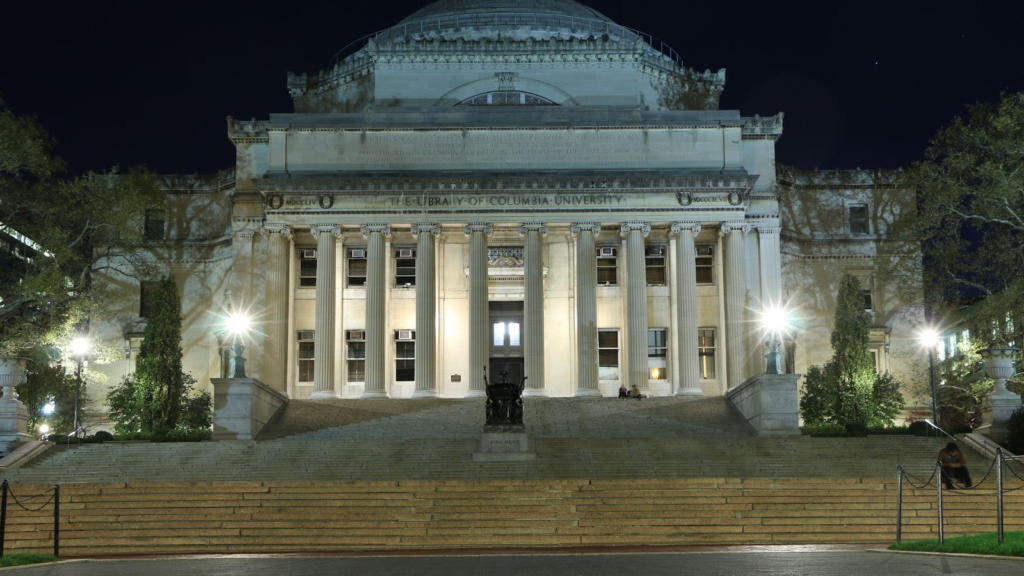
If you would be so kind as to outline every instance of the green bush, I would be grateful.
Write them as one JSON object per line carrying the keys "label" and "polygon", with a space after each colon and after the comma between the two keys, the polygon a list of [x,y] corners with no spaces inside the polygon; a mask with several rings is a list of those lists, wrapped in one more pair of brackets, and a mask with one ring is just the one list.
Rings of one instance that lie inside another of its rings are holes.
{"label": "green bush", "polygon": [[868,435],[906,435],[910,434],[909,427],[907,426],[868,426]]}
{"label": "green bush", "polygon": [[814,437],[844,437],[848,435],[846,428],[840,424],[830,423],[808,423],[800,428],[802,434]]}
{"label": "green bush", "polygon": [[868,435],[869,431],[868,427],[862,424],[858,423],[849,423],[844,426],[848,436],[855,437],[865,437]]}
{"label": "green bush", "polygon": [[1024,408],[1018,408],[1011,416],[1008,423],[1007,434],[1007,448],[1016,455],[1024,455]]}
{"label": "green bush", "polygon": [[908,427],[908,432],[913,435],[918,436],[926,436],[930,428],[927,422],[921,421],[916,421],[911,423]]}
{"label": "green bush", "polygon": [[124,433],[120,433],[115,436],[115,440],[120,441],[141,441],[164,442],[196,442],[204,440],[209,440],[212,436],[212,430],[206,430],[184,431],[180,429],[176,429],[164,434],[150,433],[144,432]]}
{"label": "green bush", "polygon": [[99,431],[93,436],[97,441],[101,442],[113,440],[114,436],[110,432],[104,431]]}

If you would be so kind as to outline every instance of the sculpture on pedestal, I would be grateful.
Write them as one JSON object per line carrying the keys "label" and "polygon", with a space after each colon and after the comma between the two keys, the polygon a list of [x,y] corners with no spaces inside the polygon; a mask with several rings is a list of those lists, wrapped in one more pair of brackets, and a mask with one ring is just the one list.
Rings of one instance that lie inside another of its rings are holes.
{"label": "sculpture on pedestal", "polygon": [[487,462],[529,461],[537,458],[533,440],[527,432],[523,420],[523,393],[525,388],[526,376],[518,383],[508,381],[508,373],[503,370],[500,374],[500,381],[493,383],[488,382],[485,366],[483,370],[484,389],[486,396],[486,422],[473,456],[474,461]]}
{"label": "sculpture on pedestal", "polygon": [[523,402],[522,397],[527,377],[523,378],[518,384],[508,381],[508,372],[503,370],[500,374],[500,380],[495,383],[488,383],[485,366],[484,371],[484,379],[486,395],[486,422],[485,429],[491,429],[495,427],[506,427],[513,426],[521,429],[523,425]]}

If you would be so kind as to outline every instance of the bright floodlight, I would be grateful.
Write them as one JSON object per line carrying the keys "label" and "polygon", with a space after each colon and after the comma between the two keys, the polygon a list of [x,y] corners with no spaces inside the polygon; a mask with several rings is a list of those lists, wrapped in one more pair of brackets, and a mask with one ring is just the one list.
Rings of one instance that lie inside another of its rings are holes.
{"label": "bright floodlight", "polygon": [[43,414],[48,415],[52,415],[55,410],[55,402],[49,402],[44,405],[42,410]]}
{"label": "bright floodlight", "polygon": [[780,307],[772,307],[763,311],[761,320],[763,327],[767,330],[774,332],[781,332],[786,330],[789,325],[789,319],[786,310]]}
{"label": "bright floodlight", "polygon": [[45,424],[41,424],[38,428],[39,432],[44,435],[49,433],[50,429],[49,425]]}
{"label": "bright floodlight", "polygon": [[238,313],[234,313],[229,316],[227,320],[227,327],[230,332],[236,335],[241,335],[246,333],[249,331],[251,324],[251,319],[246,315]]}
{"label": "bright floodlight", "polygon": [[920,333],[919,338],[922,345],[929,348],[936,346],[940,338],[938,331],[932,328],[926,328]]}
{"label": "bright floodlight", "polygon": [[70,343],[70,349],[73,356],[80,357],[85,356],[89,351],[90,345],[88,339],[81,337],[77,337]]}

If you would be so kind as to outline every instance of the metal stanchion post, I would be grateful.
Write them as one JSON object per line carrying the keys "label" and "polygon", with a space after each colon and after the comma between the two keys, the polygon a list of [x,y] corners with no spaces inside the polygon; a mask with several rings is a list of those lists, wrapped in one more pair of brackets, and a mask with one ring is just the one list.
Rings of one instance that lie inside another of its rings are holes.
{"label": "metal stanchion post", "polygon": [[0,558],[2,558],[5,541],[6,513],[7,507],[7,498],[9,487],[8,481],[5,478],[0,489],[0,510]]}
{"label": "metal stanchion post", "polygon": [[902,528],[902,496],[903,470],[903,466],[898,466],[897,493],[897,516],[896,539],[897,544],[901,542]]}
{"label": "metal stanchion post", "polygon": [[938,474],[936,474],[938,514],[938,541],[939,545],[944,545],[944,524],[943,511],[942,488],[944,479],[942,473],[941,465],[937,462]]}
{"label": "metal stanchion post", "polygon": [[997,534],[998,544],[1002,546],[1004,539],[1004,519],[1003,496],[1003,454],[1001,449],[997,449],[996,454],[997,478]]}
{"label": "metal stanchion post", "polygon": [[54,556],[59,558],[59,513],[60,491],[59,485],[55,485],[54,490],[55,490],[54,499],[55,506],[54,507]]}

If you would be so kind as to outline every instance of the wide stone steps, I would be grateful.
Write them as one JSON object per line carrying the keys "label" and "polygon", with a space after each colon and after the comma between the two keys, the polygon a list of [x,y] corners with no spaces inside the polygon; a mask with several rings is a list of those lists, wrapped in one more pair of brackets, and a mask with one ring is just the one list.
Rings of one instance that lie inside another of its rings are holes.
{"label": "wide stone steps", "polygon": [[[112,554],[304,552],[484,547],[558,547],[644,545],[818,543],[823,542],[889,542],[895,538],[895,478],[763,478],[735,479],[706,477],[646,480],[434,480],[338,482],[202,482],[67,484],[62,487],[60,522],[61,554],[65,557]],[[992,531],[995,526],[995,494],[990,490],[945,492],[946,536]],[[5,551],[45,553],[53,549],[53,505],[35,513],[9,504]],[[937,519],[934,488],[914,490],[904,486],[904,538],[935,537]],[[1006,493],[1006,530],[1024,530],[1024,490]],[[49,489],[47,485],[12,484],[19,497]],[[1024,487],[1015,480],[1007,489]]]}

